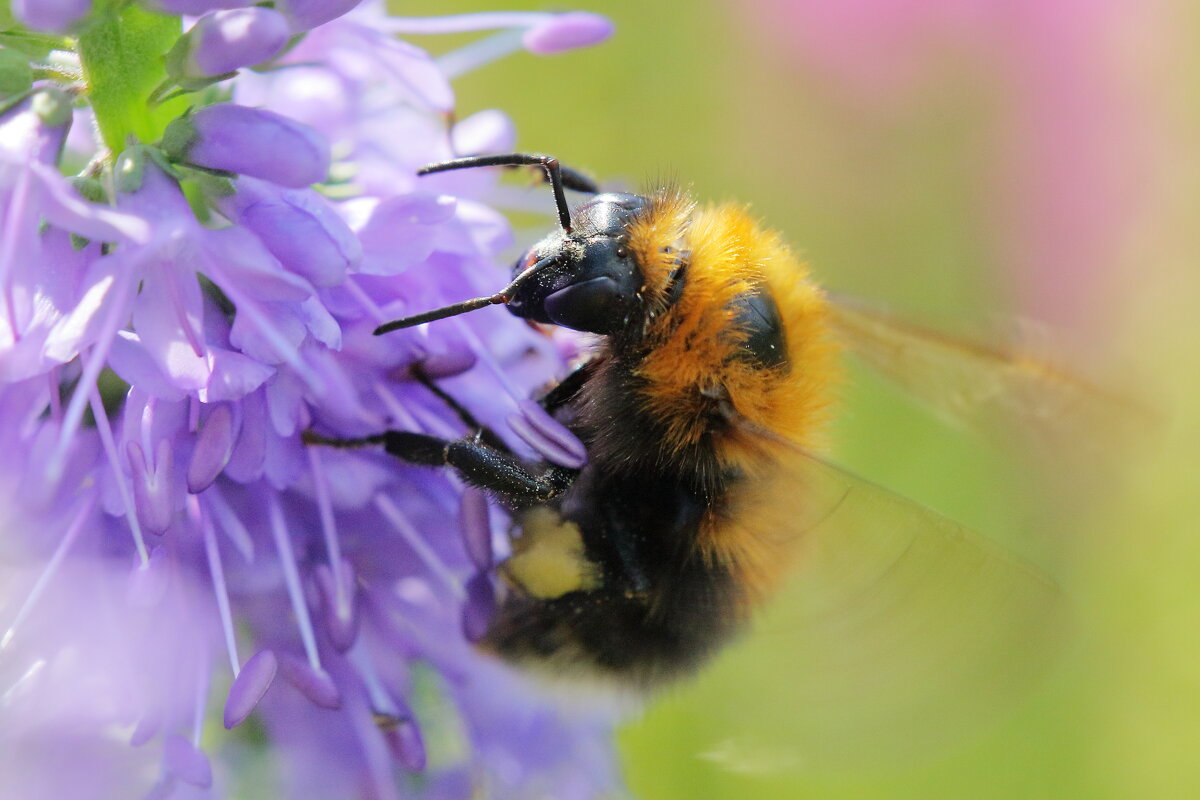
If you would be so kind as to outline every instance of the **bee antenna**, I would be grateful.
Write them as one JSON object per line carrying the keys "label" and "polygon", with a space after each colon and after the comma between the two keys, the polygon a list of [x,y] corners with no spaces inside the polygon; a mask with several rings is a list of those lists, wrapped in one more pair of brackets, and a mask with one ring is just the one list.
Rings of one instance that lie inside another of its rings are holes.
{"label": "bee antenna", "polygon": [[510,301],[517,291],[527,282],[556,261],[556,254],[541,259],[522,271],[504,289],[493,295],[475,298],[385,323],[374,329],[373,334],[377,336],[400,329],[465,313],[491,305],[504,304]]}
{"label": "bee antenna", "polygon": [[570,210],[565,197],[565,188],[592,194],[599,193],[599,188],[591,179],[572,169],[562,167],[557,159],[548,155],[514,153],[510,154],[471,156],[426,165],[417,171],[418,175],[463,169],[492,166],[514,167],[519,166],[538,166],[542,168],[553,193],[560,225],[566,235],[572,231]]}

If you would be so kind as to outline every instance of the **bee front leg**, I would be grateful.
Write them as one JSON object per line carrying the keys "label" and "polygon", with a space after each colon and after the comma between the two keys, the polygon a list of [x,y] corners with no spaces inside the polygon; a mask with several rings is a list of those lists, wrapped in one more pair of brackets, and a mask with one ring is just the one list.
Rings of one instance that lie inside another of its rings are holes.
{"label": "bee front leg", "polygon": [[424,466],[447,466],[453,468],[466,482],[492,492],[515,505],[524,506],[547,502],[566,490],[574,480],[577,471],[554,465],[545,465],[536,470],[510,453],[500,451],[474,436],[458,440],[447,440],[425,434],[403,431],[389,431],[373,436],[349,439],[323,437],[310,431],[304,434],[305,443],[347,448],[381,444],[387,452],[409,463]]}

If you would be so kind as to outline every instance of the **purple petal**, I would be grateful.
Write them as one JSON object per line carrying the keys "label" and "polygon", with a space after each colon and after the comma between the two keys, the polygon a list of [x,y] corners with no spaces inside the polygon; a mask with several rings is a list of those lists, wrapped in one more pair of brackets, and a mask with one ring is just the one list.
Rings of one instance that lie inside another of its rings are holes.
{"label": "purple petal", "polygon": [[450,133],[455,152],[476,154],[512,152],[516,143],[516,132],[512,119],[502,111],[495,109],[487,109],[475,113],[457,122]]}
{"label": "purple petal", "polygon": [[394,275],[426,260],[433,251],[440,226],[455,215],[457,203],[451,196],[420,193],[414,193],[387,198],[377,203],[359,231],[363,255],[359,272],[378,275]]}
{"label": "purple petal", "polygon": [[91,0],[13,0],[11,10],[14,16],[28,27],[38,30],[63,33],[90,11],[92,6]]}
{"label": "purple petal", "polygon": [[245,178],[237,181],[235,194],[218,199],[218,206],[226,215],[253,231],[271,253],[288,269],[308,279],[316,286],[331,286],[340,284],[344,279],[347,269],[358,264],[362,257],[362,245],[348,226],[323,197],[311,190],[282,190],[268,183]]}
{"label": "purple petal", "polygon": [[348,597],[339,598],[332,570],[328,564],[318,564],[314,569],[314,577],[320,597],[320,607],[330,641],[339,652],[346,652],[353,645],[358,633],[359,617],[357,611],[358,602],[356,577],[353,568],[349,562],[343,559],[341,563],[341,580]]}
{"label": "purple petal", "polygon": [[472,562],[479,571],[485,572],[491,569],[494,563],[493,558],[492,535],[489,514],[489,502],[485,492],[475,487],[466,487],[463,492],[460,505],[460,527],[465,548]]}
{"label": "purple petal", "polygon": [[203,301],[200,286],[194,276],[174,263],[160,260],[142,284],[141,291],[134,302],[133,323],[142,347],[172,384],[186,391],[195,391],[206,387],[211,378],[211,363],[200,332],[203,318]]}
{"label": "purple petal", "polygon": [[164,138],[164,146],[173,157],[204,167],[252,176],[288,187],[301,188],[325,180],[330,166],[330,148],[324,137],[313,128],[273,112],[227,103],[220,103],[200,109],[190,116],[172,121]]}
{"label": "purple petal", "polygon": [[218,76],[266,61],[278,53],[288,41],[290,34],[288,23],[284,16],[269,8],[253,7],[211,13],[200,19],[186,35],[191,44],[185,75],[189,77]]}
{"label": "purple petal", "polygon": [[529,400],[522,400],[519,405],[522,414],[509,416],[508,423],[512,430],[545,458],[559,465],[574,469],[582,468],[587,461],[587,451],[582,442],[568,429],[552,417],[536,402]]}
{"label": "purple petal", "polygon": [[306,328],[315,340],[331,350],[340,350],[342,346],[342,334],[341,327],[333,316],[315,295],[308,298],[300,304],[300,312]]}
{"label": "purple petal", "polygon": [[[141,0],[142,4],[171,14],[179,15],[198,16],[215,9],[240,8],[251,4],[254,0]],[[38,0],[29,0],[34,3]]]}
{"label": "purple petal", "polygon": [[124,239],[139,242],[149,242],[153,228],[146,220],[132,214],[124,213],[83,200],[55,169],[46,165],[34,163],[28,166],[39,181],[41,192],[41,211],[47,220],[64,229],[92,239],[104,241],[120,241]]}
{"label": "purple petal", "polygon": [[312,295],[314,289],[304,278],[286,271],[279,262],[267,249],[259,238],[243,228],[235,226],[215,231],[206,231],[201,241],[203,263],[215,264],[217,271],[235,281],[237,288],[256,300],[298,303]]}
{"label": "purple petal", "polygon": [[0,114],[0,152],[13,157],[14,161],[26,158],[45,164],[54,164],[58,159],[73,121],[71,97],[57,88],[40,88]]}
{"label": "purple petal", "polygon": [[435,379],[455,376],[468,371],[476,365],[478,357],[465,343],[457,343],[458,347],[449,347],[443,351],[428,353],[421,358],[419,363],[422,371],[427,377]]}
{"label": "purple petal", "polygon": [[237,352],[217,347],[210,347],[210,354],[212,361],[212,373],[206,388],[200,391],[199,398],[202,402],[232,401],[239,400],[259,387],[275,373],[275,369]]}
{"label": "purple petal", "polygon": [[229,405],[222,403],[215,406],[205,420],[200,430],[187,471],[187,483],[189,492],[199,493],[213,483],[227,464],[232,453],[235,435],[233,411]]}
{"label": "purple petal", "polygon": [[391,754],[404,768],[414,772],[425,770],[427,760],[425,747],[420,729],[412,719],[404,719],[394,726],[386,728],[383,733],[385,741]]}
{"label": "purple petal", "polygon": [[[277,303],[262,304],[263,323],[256,322],[250,315],[238,313],[230,333],[231,344],[250,357],[266,364],[281,364],[293,358],[306,336],[306,327],[298,309],[289,304]],[[274,335],[268,335],[261,325],[267,326]]]}
{"label": "purple petal", "polygon": [[522,38],[525,48],[534,54],[543,55],[553,54],[597,44],[609,38],[615,30],[613,23],[602,15],[579,11],[572,11],[553,16],[549,20],[526,31]]}
{"label": "purple petal", "polygon": [[148,562],[136,565],[130,575],[126,590],[126,602],[134,608],[154,608],[158,606],[170,582],[170,574],[166,551],[162,546],[151,550]]}
{"label": "purple petal", "polygon": [[155,397],[172,400],[183,398],[187,394],[169,380],[143,346],[140,337],[129,331],[120,331],[113,340],[108,355],[108,365],[121,379]]}
{"label": "purple petal", "polygon": [[487,633],[496,608],[494,588],[489,575],[483,572],[477,572],[466,583],[467,598],[462,610],[462,626],[465,637],[472,642],[480,641]]}
{"label": "purple petal", "polygon": [[288,19],[294,32],[306,31],[344,15],[360,4],[361,0],[277,0],[276,6]]}
{"label": "purple petal", "polygon": [[177,734],[172,734],[166,740],[164,752],[167,770],[181,781],[200,788],[209,788],[212,783],[212,770],[209,760],[203,751],[187,739]]}
{"label": "purple petal", "polygon": [[309,663],[293,655],[285,654],[279,660],[279,664],[285,677],[291,683],[308,699],[319,707],[334,710],[340,709],[342,705],[341,694],[330,675],[323,670],[314,669]]}
{"label": "purple petal", "polygon": [[226,729],[231,729],[241,724],[252,712],[272,683],[278,668],[278,661],[274,653],[267,648],[256,653],[244,664],[231,685],[224,709],[223,722]]}

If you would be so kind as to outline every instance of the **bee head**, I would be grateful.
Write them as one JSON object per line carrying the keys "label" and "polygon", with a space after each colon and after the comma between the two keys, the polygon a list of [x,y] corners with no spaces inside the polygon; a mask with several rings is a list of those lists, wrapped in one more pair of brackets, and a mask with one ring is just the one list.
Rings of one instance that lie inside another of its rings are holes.
{"label": "bee head", "polygon": [[629,222],[648,205],[645,196],[621,193],[602,193],[578,208],[572,216],[570,231],[560,230],[549,235],[524,254],[514,267],[514,279],[537,265],[542,265],[533,278],[520,284],[506,304],[511,313],[519,317],[603,335],[611,335],[625,327],[641,305],[644,278],[626,240]]}

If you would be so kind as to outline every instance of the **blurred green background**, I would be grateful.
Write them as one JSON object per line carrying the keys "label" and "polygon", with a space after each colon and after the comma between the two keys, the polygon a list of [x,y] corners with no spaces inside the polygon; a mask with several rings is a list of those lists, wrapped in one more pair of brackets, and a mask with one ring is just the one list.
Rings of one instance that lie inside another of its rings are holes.
{"label": "blurred green background", "polygon": [[[640,798],[1168,798],[1200,796],[1200,537],[1196,536],[1198,370],[1194,222],[1199,204],[1195,3],[1074,0],[803,0],[596,2],[581,6],[612,16],[618,34],[601,47],[552,58],[519,55],[457,79],[460,115],[496,106],[512,114],[523,150],[547,152],[618,185],[673,175],[708,200],[741,199],[803,252],[824,286],[882,302],[905,315],[953,331],[985,330],[1012,316],[1054,325],[1058,348],[1153,408],[1155,417],[1130,449],[1090,463],[1032,458],[1018,440],[1005,449],[982,437],[943,427],[871,375],[852,369],[834,435],[836,459],[852,470],[960,520],[1040,564],[1061,583],[1073,616],[1064,656],[1043,684],[1004,720],[944,750],[885,769],[828,768],[804,761],[782,734],[769,752],[736,764],[715,755],[748,729],[790,677],[771,618],[691,684],[671,691],[622,732],[621,747],[630,788]],[[396,10],[413,15],[491,9],[495,2],[420,0]],[[744,701],[747,675],[754,674],[762,707]],[[415,38],[416,43],[442,49],[455,43]]]}

